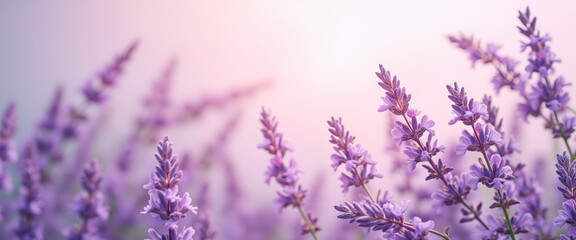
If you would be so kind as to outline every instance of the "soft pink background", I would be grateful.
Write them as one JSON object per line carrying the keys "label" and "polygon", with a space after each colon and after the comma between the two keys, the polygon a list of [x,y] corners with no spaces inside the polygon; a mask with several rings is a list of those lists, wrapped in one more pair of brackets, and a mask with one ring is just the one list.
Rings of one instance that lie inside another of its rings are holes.
{"label": "soft pink background", "polygon": [[[539,28],[553,36],[552,48],[563,61],[556,70],[573,83],[576,76],[575,27],[574,15],[575,1],[283,1],[175,1],[171,2],[147,1],[100,1],[91,3],[74,1],[0,2],[0,108],[4,109],[8,101],[13,100],[19,103],[19,124],[18,139],[22,141],[32,134],[35,124],[57,84],[64,84],[67,91],[66,98],[70,103],[79,100],[78,88],[95,72],[134,39],[139,39],[141,44],[112,98],[109,106],[113,124],[102,134],[108,141],[99,145],[94,154],[106,160],[116,153],[106,151],[122,141],[144,94],[170,57],[175,55],[180,60],[176,75],[174,96],[180,99],[198,99],[208,92],[221,92],[263,79],[272,79],[276,83],[273,87],[236,106],[242,110],[242,119],[230,149],[249,194],[248,198],[257,202],[270,202],[277,186],[267,187],[262,182],[268,156],[254,147],[261,142],[258,119],[261,105],[271,109],[280,121],[280,128],[292,141],[296,151],[294,155],[304,169],[303,181],[307,186],[319,175],[326,175],[325,201],[332,206],[341,196],[336,174],[329,168],[331,149],[326,121],[331,116],[341,116],[348,128],[381,164],[380,169],[387,174],[386,162],[390,158],[381,152],[386,142],[387,114],[377,112],[383,93],[374,74],[380,62],[401,79],[403,84],[412,95],[412,106],[422,110],[437,122],[437,135],[444,144],[454,143],[463,126],[445,127],[451,116],[445,85],[457,81],[469,90],[469,96],[479,98],[485,93],[494,94],[490,80],[494,69],[479,65],[472,70],[466,54],[447,43],[446,34],[473,34],[484,41],[492,41],[504,45],[500,52],[524,60],[526,55],[519,53],[521,36],[517,30],[517,11],[530,5],[533,13],[537,15]],[[183,132],[170,132],[178,149],[199,149],[225,121],[219,114],[211,114]],[[524,127],[522,144],[525,150],[522,159],[530,160],[535,156],[553,157],[548,133],[542,133],[540,121],[532,121],[531,129]],[[508,103],[516,101],[515,94],[505,90],[497,100],[506,126],[522,123],[512,119],[514,107]],[[391,188],[382,181],[378,188]]]}

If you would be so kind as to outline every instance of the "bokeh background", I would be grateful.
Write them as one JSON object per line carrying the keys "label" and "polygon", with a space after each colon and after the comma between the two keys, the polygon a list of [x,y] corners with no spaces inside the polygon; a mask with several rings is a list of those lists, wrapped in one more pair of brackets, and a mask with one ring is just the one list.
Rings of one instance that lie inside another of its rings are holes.
{"label": "bokeh background", "polygon": [[[0,5],[0,108],[4,109],[11,100],[18,103],[18,142],[23,142],[33,135],[37,121],[42,116],[54,89],[61,84],[65,89],[65,101],[72,104],[83,100],[79,90],[85,82],[136,38],[140,44],[118,85],[110,94],[109,103],[100,111],[108,117],[91,153],[104,163],[111,162],[140,109],[143,96],[171,58],[178,59],[172,94],[175,101],[197,100],[263,81],[271,81],[271,85],[220,110],[207,112],[200,119],[180,127],[167,129],[164,134],[172,136],[177,150],[199,153],[230,117],[239,114],[239,121],[226,150],[233,159],[248,201],[255,206],[272,203],[277,186],[263,184],[264,174],[269,156],[255,146],[262,141],[258,118],[262,106],[270,108],[280,121],[280,128],[291,140],[295,151],[294,156],[304,170],[303,183],[308,186],[323,178],[322,188],[312,190],[322,192],[322,223],[333,217],[332,206],[343,199],[336,173],[329,167],[331,150],[326,122],[331,116],[342,117],[347,127],[378,162],[382,172],[388,175],[390,158],[383,150],[388,143],[388,114],[377,113],[383,93],[374,74],[381,63],[400,79],[412,96],[412,105],[430,116],[436,122],[437,136],[444,145],[455,144],[463,126],[446,126],[452,115],[445,85],[457,82],[467,88],[471,97],[479,98],[486,93],[495,95],[490,80],[494,69],[479,64],[472,69],[466,54],[447,42],[447,34],[473,34],[484,43],[494,42],[502,45],[501,53],[523,60],[527,57],[519,52],[521,36],[517,29],[517,11],[529,5],[538,18],[539,28],[553,36],[552,48],[562,60],[556,70],[574,83],[576,56],[573,14],[576,2],[570,1],[297,1],[179,1],[172,2],[112,1],[84,2],[80,1],[4,1]],[[516,94],[504,90],[495,100],[500,106],[506,129],[519,125],[521,132],[522,159],[548,158],[548,173],[552,175],[553,157],[556,147],[542,127],[542,122],[532,120],[529,125],[515,118]],[[138,171],[145,176],[154,163],[151,147],[148,154],[137,160]],[[372,184],[373,189],[390,189],[390,178]],[[226,195],[216,188],[214,198]],[[207,175],[218,183],[219,174]]]}

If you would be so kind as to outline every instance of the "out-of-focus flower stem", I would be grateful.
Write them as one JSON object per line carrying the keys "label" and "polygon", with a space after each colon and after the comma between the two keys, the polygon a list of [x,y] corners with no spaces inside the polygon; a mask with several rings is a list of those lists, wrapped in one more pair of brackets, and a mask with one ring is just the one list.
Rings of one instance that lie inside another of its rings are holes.
{"label": "out-of-focus flower stem", "polygon": [[318,237],[317,239],[315,228],[311,222],[308,216],[305,212],[301,203],[298,203],[297,206],[298,209],[307,226],[308,226],[309,231],[312,236],[314,240],[318,240]]}
{"label": "out-of-focus flower stem", "polygon": [[576,158],[573,152],[572,151],[567,139],[566,136],[564,129],[562,125],[559,120],[558,115],[556,111],[552,111],[554,112],[555,119],[559,127],[562,137],[570,156],[571,162],[573,162]]}

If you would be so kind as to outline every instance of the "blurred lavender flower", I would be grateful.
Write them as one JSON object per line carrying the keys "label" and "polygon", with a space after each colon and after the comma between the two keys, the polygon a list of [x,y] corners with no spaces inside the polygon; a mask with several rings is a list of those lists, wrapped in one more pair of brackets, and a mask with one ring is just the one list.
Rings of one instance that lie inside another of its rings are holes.
{"label": "blurred lavender flower", "polygon": [[25,240],[30,240],[35,239],[39,240],[43,239],[43,227],[41,221],[44,205],[44,204],[40,196],[40,180],[39,171],[37,163],[37,152],[36,145],[31,142],[26,145],[23,157],[22,182],[22,187],[20,191],[20,198],[18,210],[20,216],[19,220],[16,224],[14,230],[15,235],[20,239]]}
{"label": "blurred lavender flower", "polygon": [[[502,217],[497,217],[491,214],[487,214],[487,221],[489,225],[489,229],[484,231],[483,235],[483,239],[508,239],[509,233],[509,229],[506,219]],[[527,227],[529,227],[531,223],[532,219],[531,214],[525,213],[519,216],[512,216],[510,219],[511,226],[515,234],[527,233],[528,231]]]}
{"label": "blurred lavender flower", "polygon": [[100,239],[99,229],[102,222],[108,219],[109,207],[104,202],[104,197],[100,189],[102,179],[100,166],[96,162],[96,160],[93,160],[84,167],[81,179],[82,187],[86,191],[76,196],[74,211],[82,218],[82,222],[81,226],[72,228],[67,234],[68,239],[74,240],[93,239]]}
{"label": "blurred lavender flower", "polygon": [[515,181],[516,190],[516,194],[520,202],[522,202],[520,212],[525,213],[529,213],[532,217],[532,225],[530,233],[534,239],[546,240],[553,239],[553,233],[552,235],[553,226],[546,218],[548,208],[542,204],[542,195],[539,183],[536,181],[536,177],[531,175],[523,169],[518,169],[515,171],[518,176]]}
{"label": "blurred lavender flower", "polygon": [[555,220],[555,226],[559,228],[564,227],[566,224],[566,227],[568,231],[568,236],[576,237],[576,201],[572,199],[570,199],[562,203],[562,205],[563,209],[559,210],[558,211],[558,216]]}
{"label": "blurred lavender flower", "polygon": [[[61,155],[59,146],[61,138],[57,131],[60,131],[62,126],[62,121],[61,112],[63,96],[63,89],[60,85],[54,92],[52,99],[44,116],[38,124],[35,140],[38,148],[39,156],[44,160],[39,164],[46,164],[46,160],[57,161],[61,159]],[[45,166],[41,166],[43,169]]]}
{"label": "blurred lavender flower", "polygon": [[63,126],[61,133],[63,139],[69,139],[76,138],[79,133],[77,127],[79,123],[88,119],[86,112],[86,108],[90,105],[94,104],[99,105],[108,97],[105,94],[105,90],[115,85],[123,70],[124,66],[128,61],[138,45],[138,41],[136,41],[129,45],[127,49],[114,59],[114,61],[97,74],[97,78],[100,80],[98,85],[94,80],[90,79],[86,82],[82,89],[85,100],[83,107],[70,107],[69,111],[69,115],[66,122]]}
{"label": "blurred lavender flower", "polygon": [[[554,125],[553,129],[552,130],[554,138],[560,138],[564,136],[562,136],[562,132],[563,130],[565,136],[567,139],[571,137],[572,133],[576,132],[576,117],[565,117],[563,122],[562,122],[558,125]],[[562,128],[562,131],[559,129]]]}
{"label": "blurred lavender flower", "polygon": [[150,199],[148,204],[141,213],[144,214],[150,213],[151,215],[164,221],[164,225],[168,230],[168,234],[159,234],[155,229],[151,228],[147,231],[153,240],[191,240],[195,230],[191,227],[187,228],[179,234],[177,233],[178,223],[180,219],[185,217],[187,212],[197,213],[197,207],[191,206],[191,198],[187,192],[182,197],[178,195],[178,183],[183,173],[179,168],[179,160],[168,137],[158,143],[157,150],[155,157],[158,163],[153,174],[151,173],[149,183],[143,186],[148,192]]}
{"label": "blurred lavender flower", "polygon": [[[9,161],[13,162],[17,160],[18,156],[15,142],[12,138],[14,137],[16,130],[16,105],[13,101],[7,108],[3,117],[0,127],[0,189],[7,193],[11,192],[13,187],[11,178],[8,172],[6,172],[4,164]],[[0,221],[2,220],[2,216],[0,214]]]}
{"label": "blurred lavender flower", "polygon": [[[409,157],[408,162],[413,170],[418,162],[427,162],[429,165],[422,165],[428,170],[428,175],[425,180],[436,179],[441,181],[444,186],[438,194],[433,196],[448,206],[458,202],[466,208],[461,210],[465,216],[461,221],[466,222],[469,215],[480,223],[484,228],[488,228],[480,217],[481,211],[481,204],[475,207],[467,202],[465,198],[469,191],[470,187],[467,182],[470,177],[463,175],[457,178],[450,177],[449,181],[446,176],[454,169],[445,165],[441,159],[435,162],[432,158],[439,152],[444,151],[444,146],[437,146],[437,140],[433,140],[434,132],[431,128],[435,125],[425,115],[421,119],[421,123],[418,123],[417,118],[421,111],[412,109],[404,111],[390,111],[396,115],[402,116],[405,122],[396,121],[394,130],[392,131],[393,139],[399,143],[405,142],[405,154]],[[400,83],[395,76],[392,82],[389,72],[380,65],[380,73],[376,73],[382,82],[378,83],[386,92],[387,96],[395,96],[399,91]],[[400,101],[399,98],[389,98],[387,101],[397,109],[403,109],[401,106],[407,105],[407,102]],[[478,117],[483,116],[488,117],[487,109],[478,105],[476,113]],[[426,144],[422,144],[421,138],[425,132],[428,132],[428,138]],[[460,95],[460,90],[455,94],[463,101],[465,98],[465,93]],[[473,114],[461,119],[468,121],[475,118]],[[484,136],[484,138],[490,139],[491,134]],[[407,95],[403,89],[400,95]],[[457,114],[462,113],[457,110]]]}
{"label": "blurred lavender flower", "polygon": [[355,137],[350,135],[348,131],[346,131],[341,119],[340,117],[336,120],[333,116],[331,120],[327,121],[331,135],[330,142],[335,145],[334,148],[337,154],[332,154],[331,158],[333,162],[331,166],[336,170],[340,165],[344,165],[348,175],[346,173],[342,173],[340,179],[342,183],[343,192],[347,192],[350,185],[358,187],[363,186],[372,179],[377,178],[382,178],[382,175],[377,173],[375,166],[376,162],[371,159],[371,155],[358,144],[354,145],[354,141]]}
{"label": "blurred lavender flower", "polygon": [[278,184],[282,187],[282,191],[277,192],[278,196],[276,202],[280,204],[281,210],[289,206],[298,208],[305,223],[302,227],[302,234],[310,233],[314,239],[317,239],[316,232],[320,229],[316,224],[310,213],[303,210],[303,199],[305,198],[307,190],[303,188],[298,182],[298,175],[301,171],[296,164],[295,160],[292,157],[288,166],[286,166],[283,161],[286,153],[293,151],[288,142],[283,138],[283,134],[277,131],[278,122],[274,116],[268,111],[262,108],[260,121],[263,126],[261,130],[265,141],[257,147],[264,150],[273,156],[270,160],[271,164],[266,171],[266,183],[270,183],[270,179],[274,178]]}
{"label": "blurred lavender flower", "polygon": [[198,217],[198,220],[196,225],[195,226],[196,231],[195,234],[195,238],[199,240],[214,240],[216,235],[216,230],[214,229],[214,225],[213,220],[211,215],[206,213],[200,213]]}
{"label": "blurred lavender flower", "polygon": [[434,225],[432,220],[424,222],[418,217],[414,217],[413,221],[409,222],[404,219],[404,213],[408,207],[408,203],[403,202],[399,204],[393,202],[389,202],[382,204],[367,202],[347,202],[333,207],[341,213],[337,218],[350,220],[350,223],[356,222],[362,227],[376,231],[383,231],[385,239],[405,239],[409,240],[416,239],[428,239],[428,232],[433,229]]}

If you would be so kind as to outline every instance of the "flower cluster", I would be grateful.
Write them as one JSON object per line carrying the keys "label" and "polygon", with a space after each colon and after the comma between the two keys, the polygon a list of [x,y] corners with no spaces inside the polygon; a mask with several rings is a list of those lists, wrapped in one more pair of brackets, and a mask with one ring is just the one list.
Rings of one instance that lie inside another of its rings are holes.
{"label": "flower cluster", "polygon": [[177,229],[179,220],[185,217],[188,212],[197,214],[197,207],[191,206],[191,199],[188,193],[180,197],[178,193],[178,183],[183,174],[179,168],[180,162],[168,137],[158,143],[157,150],[155,157],[158,164],[155,168],[155,172],[150,174],[150,179],[148,184],[143,186],[148,192],[150,199],[148,204],[141,213],[145,214],[149,213],[155,217],[163,221],[165,226],[168,230],[168,234],[161,234],[151,227],[148,231],[150,236],[153,240],[161,240],[165,239],[172,240],[191,240],[195,231],[192,227],[188,227],[178,234]]}
{"label": "flower cluster", "polygon": [[340,177],[342,184],[343,192],[347,192],[350,185],[357,187],[362,186],[367,183],[372,179],[382,177],[382,175],[377,173],[375,166],[376,162],[371,159],[371,155],[358,144],[354,145],[354,141],[355,137],[351,135],[346,131],[342,122],[341,118],[336,119],[332,116],[331,120],[327,121],[331,135],[330,142],[335,145],[333,149],[337,152],[331,155],[332,166],[335,172],[340,165],[344,165],[347,173],[342,173]]}

